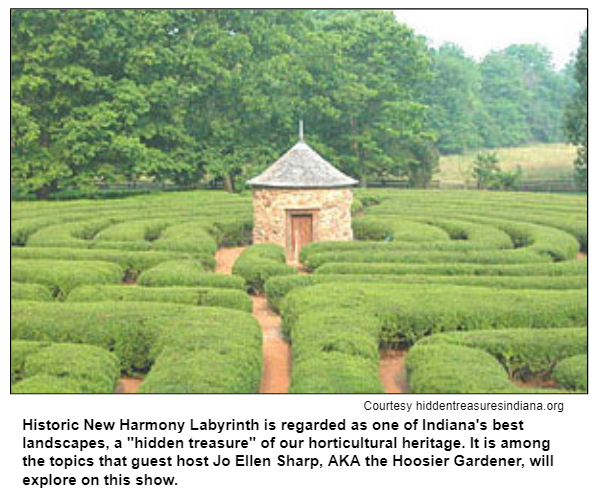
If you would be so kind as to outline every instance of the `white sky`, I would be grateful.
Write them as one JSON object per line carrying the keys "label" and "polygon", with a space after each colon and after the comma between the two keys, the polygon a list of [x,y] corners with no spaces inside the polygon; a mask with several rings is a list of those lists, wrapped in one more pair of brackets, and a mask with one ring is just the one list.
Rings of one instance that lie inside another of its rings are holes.
{"label": "white sky", "polygon": [[552,53],[555,65],[559,70],[565,65],[578,46],[580,33],[587,27],[587,15],[585,10],[467,10],[460,11],[450,10],[395,10],[396,19],[410,26],[417,34],[424,35],[436,47],[445,42],[452,42],[462,47],[467,54],[479,60],[492,50],[500,50],[512,44],[528,44],[537,43],[547,46]]}

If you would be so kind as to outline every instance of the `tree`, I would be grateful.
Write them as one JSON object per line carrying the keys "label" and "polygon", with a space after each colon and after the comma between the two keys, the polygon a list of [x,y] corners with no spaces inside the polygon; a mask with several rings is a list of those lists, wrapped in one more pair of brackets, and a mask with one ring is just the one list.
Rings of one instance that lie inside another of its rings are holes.
{"label": "tree", "polygon": [[566,116],[565,124],[568,137],[571,143],[578,146],[577,157],[575,162],[576,174],[576,179],[581,186],[587,188],[588,148],[588,132],[587,128],[588,114],[588,71],[587,48],[587,28],[581,36],[580,45],[576,54],[574,75],[578,86],[571,101],[568,106]]}
{"label": "tree", "polygon": [[480,147],[482,143],[476,120],[481,108],[480,94],[481,90],[481,79],[478,64],[472,59],[466,56],[461,48],[453,44],[444,44],[437,50],[432,51],[434,82],[430,85],[427,100],[432,109],[429,115],[429,123],[436,133],[437,137],[437,148],[444,153],[459,153]]}
{"label": "tree", "polygon": [[93,10],[30,10],[11,10],[11,181],[28,191],[36,192],[39,197],[45,197],[54,190],[66,186],[92,189],[98,181],[110,182],[135,179],[144,176],[164,178],[193,166],[194,152],[181,118],[180,89],[173,75],[177,73],[178,63],[174,50],[178,40],[173,19],[176,13],[169,11]]}
{"label": "tree", "polygon": [[480,66],[482,78],[482,96],[483,110],[478,117],[478,125],[484,139],[485,146],[489,148],[515,146],[527,143],[531,138],[524,106],[528,91],[524,83],[522,63],[509,57],[503,52],[494,51],[485,57]]}
{"label": "tree", "polygon": [[328,145],[329,158],[365,185],[368,178],[392,175],[405,175],[407,161],[412,160],[408,147],[409,141],[434,138],[425,122],[427,110],[423,97],[430,77],[430,62],[424,40],[416,37],[412,30],[396,21],[392,13],[375,11],[335,11],[316,19],[316,27],[320,29],[329,49],[320,56],[322,63],[314,78],[319,83],[318,94],[326,99],[324,113],[315,107],[321,102],[313,96],[306,110],[307,116],[314,116],[319,141]]}
{"label": "tree", "polygon": [[562,122],[562,115],[572,92],[571,79],[566,71],[556,72],[553,67],[552,55],[547,48],[536,44],[511,45],[504,51],[505,55],[521,65],[523,83],[526,89],[526,97],[522,104],[532,141],[546,143],[564,141]]}
{"label": "tree", "polygon": [[473,176],[477,183],[478,189],[501,190],[514,190],[518,185],[523,173],[522,169],[519,165],[513,171],[503,171],[500,166],[497,154],[493,152],[486,153],[478,153],[474,163]]}

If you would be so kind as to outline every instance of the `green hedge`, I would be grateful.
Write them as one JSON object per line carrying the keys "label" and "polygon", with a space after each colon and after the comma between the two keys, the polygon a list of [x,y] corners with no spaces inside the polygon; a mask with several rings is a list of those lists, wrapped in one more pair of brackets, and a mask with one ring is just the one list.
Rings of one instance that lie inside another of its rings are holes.
{"label": "green hedge", "polygon": [[75,379],[67,377],[59,377],[47,375],[36,375],[16,383],[11,386],[11,392],[17,394],[80,394],[85,393],[83,386]]}
{"label": "green hedge", "polygon": [[353,235],[356,240],[373,241],[389,241],[393,239],[393,231],[391,226],[380,221],[374,220],[367,218],[354,218],[352,221],[352,225]]}
{"label": "green hedge", "polygon": [[502,330],[486,330],[466,332],[457,332],[433,335],[424,339],[417,344],[456,345],[482,349],[498,359],[511,376],[524,380],[536,376],[550,377],[556,364],[562,360],[569,357],[587,353],[587,328],[559,328],[557,329],[524,329]]}
{"label": "green hedge", "polygon": [[511,382],[506,371],[498,361],[490,354],[480,349],[442,344],[416,345],[407,355],[406,362],[410,388],[413,393],[424,393],[428,394],[445,393],[459,394],[476,393],[521,393],[534,392],[534,390],[520,387]]}
{"label": "green hedge", "polygon": [[462,251],[458,252],[436,251],[427,251],[411,252],[399,251],[395,252],[385,251],[350,252],[346,251],[335,252],[329,251],[311,256],[308,261],[308,265],[312,270],[328,263],[338,262],[347,263],[373,263],[416,264],[446,263],[450,264],[459,263],[467,263],[491,265],[496,265],[551,262],[549,255],[541,255],[535,252],[524,249],[522,250],[500,251]]}
{"label": "green hedge", "polygon": [[295,393],[364,393],[371,394],[384,392],[379,378],[378,365],[362,357],[330,352],[309,358],[294,364],[290,392]]}
{"label": "green hedge", "polygon": [[181,320],[174,320],[171,327],[158,336],[153,346],[151,356],[158,358],[140,388],[141,393],[253,393],[258,392],[262,371],[262,335],[260,327],[254,319],[245,313],[229,310],[207,309],[201,319],[192,320],[192,326],[178,326]]}
{"label": "green hedge", "polygon": [[290,390],[296,393],[378,393],[383,391],[378,372],[379,355],[378,350],[378,333],[380,325],[375,318],[356,311],[331,309],[318,311],[303,315],[297,320],[292,332],[292,346],[293,366]]}
{"label": "green hedge", "polygon": [[459,263],[431,264],[402,264],[380,263],[328,263],[321,266],[314,272],[318,274],[378,274],[387,275],[391,274],[398,275],[465,275],[530,276],[535,275],[544,276],[577,275],[587,274],[587,260],[576,261],[572,260],[559,263],[547,264],[492,265],[482,264]]}
{"label": "green hedge", "polygon": [[558,363],[553,372],[553,376],[554,380],[567,389],[587,392],[588,386],[588,373],[587,354],[581,354],[564,359]]}
{"label": "green hedge", "polygon": [[11,300],[43,301],[50,301],[53,299],[50,291],[47,287],[40,284],[29,284],[25,283],[11,282]]}
{"label": "green hedge", "polygon": [[245,281],[249,290],[256,292],[263,292],[265,284],[273,276],[296,274],[297,270],[287,265],[284,248],[273,244],[260,244],[251,246],[244,250],[233,266],[233,274],[242,277]]}
{"label": "green hedge", "polygon": [[[114,352],[119,359],[123,371],[129,374],[151,370],[142,386],[144,392],[209,392],[238,392],[239,388],[251,392],[257,392],[261,370],[261,331],[258,324],[248,313],[229,309],[207,308],[160,303],[121,302],[71,303],[39,303],[14,301],[11,308],[11,337],[15,339],[95,345]],[[225,371],[236,370],[247,381],[235,387],[227,379],[231,379]],[[188,359],[195,353],[218,358],[218,361],[203,363]],[[187,366],[185,375],[190,377],[182,378],[178,360]],[[246,360],[239,363],[241,353]],[[223,379],[220,383],[214,382],[214,378]],[[246,387],[251,381],[251,390]],[[231,353],[238,350],[238,355]]]}
{"label": "green hedge", "polygon": [[284,330],[291,330],[299,316],[320,309],[325,302],[327,307],[346,310],[360,308],[364,314],[371,314],[382,320],[382,342],[404,342],[411,343],[425,335],[444,331],[510,328],[582,327],[587,325],[587,290],[550,291],[534,290],[513,290],[473,287],[379,284],[329,283],[295,290],[287,295],[281,306]]}
{"label": "green hedge", "polygon": [[557,289],[587,289],[587,275],[559,276],[478,276],[458,275],[454,276],[432,275],[390,275],[312,274],[310,275],[298,275],[278,276],[270,278],[265,285],[265,289],[270,305],[275,309],[279,309],[282,301],[287,294],[294,289],[324,283],[342,282],[349,283],[386,283],[409,284],[436,284],[514,289]]}
{"label": "green hedge", "polygon": [[245,283],[243,279],[239,277],[227,275],[211,273],[206,272],[201,265],[193,261],[184,260],[180,261],[167,261],[141,273],[138,279],[138,283],[143,286],[158,287],[167,287],[171,286],[182,287],[189,286],[208,287],[231,288],[244,289]]}
{"label": "green hedge", "polygon": [[69,294],[68,301],[77,302],[120,301],[151,301],[193,305],[198,306],[218,307],[234,309],[248,312],[252,312],[252,301],[243,290],[220,288],[186,287],[169,287],[159,288],[135,286],[80,286]]}
{"label": "green hedge", "polygon": [[[113,354],[99,347],[77,344],[53,344],[12,341],[11,347],[16,359],[11,362],[11,379],[14,383],[13,392],[54,392],[72,392],[105,393],[113,392],[120,373],[119,359]],[[65,379],[69,385],[64,384]]]}
{"label": "green hedge", "polygon": [[224,221],[217,221],[210,227],[209,232],[215,239],[219,247],[231,247],[244,246],[251,243],[252,237],[253,222],[251,218],[245,218],[241,219]]}
{"label": "green hedge", "polygon": [[52,294],[63,299],[71,290],[80,285],[89,284],[101,284],[120,283],[123,278],[123,271],[120,266],[112,263],[97,261],[72,261],[50,260],[32,260],[12,259],[11,264],[11,280],[23,283],[37,283],[50,288]]}
{"label": "green hedge", "polygon": [[165,229],[157,240],[153,244],[154,249],[170,251],[178,251],[193,254],[213,255],[216,251],[218,247],[216,242],[213,237],[208,234],[207,230],[207,226],[205,222],[187,222],[172,225]]}
{"label": "green hedge", "polygon": [[37,247],[13,247],[11,250],[11,258],[18,259],[33,259],[56,260],[79,261],[104,261],[119,264],[124,271],[141,272],[165,261],[186,259],[187,255],[175,252],[159,251],[126,251],[106,249],[89,249],[63,248]]}

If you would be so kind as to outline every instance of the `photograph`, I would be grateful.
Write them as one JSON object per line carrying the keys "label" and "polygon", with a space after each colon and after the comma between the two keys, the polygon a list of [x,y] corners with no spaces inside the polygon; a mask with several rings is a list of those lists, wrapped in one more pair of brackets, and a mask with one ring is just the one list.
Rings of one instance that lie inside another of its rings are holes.
{"label": "photograph", "polygon": [[23,8],[10,10],[10,394],[588,394],[588,9],[61,9]]}

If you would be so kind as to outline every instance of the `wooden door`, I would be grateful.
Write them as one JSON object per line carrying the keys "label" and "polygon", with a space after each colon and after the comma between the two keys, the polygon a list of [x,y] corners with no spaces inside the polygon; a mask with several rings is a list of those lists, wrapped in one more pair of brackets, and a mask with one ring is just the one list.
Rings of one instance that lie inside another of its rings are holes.
{"label": "wooden door", "polygon": [[298,261],[301,248],[313,240],[313,216],[310,214],[293,214],[291,217],[291,252],[293,261]]}

